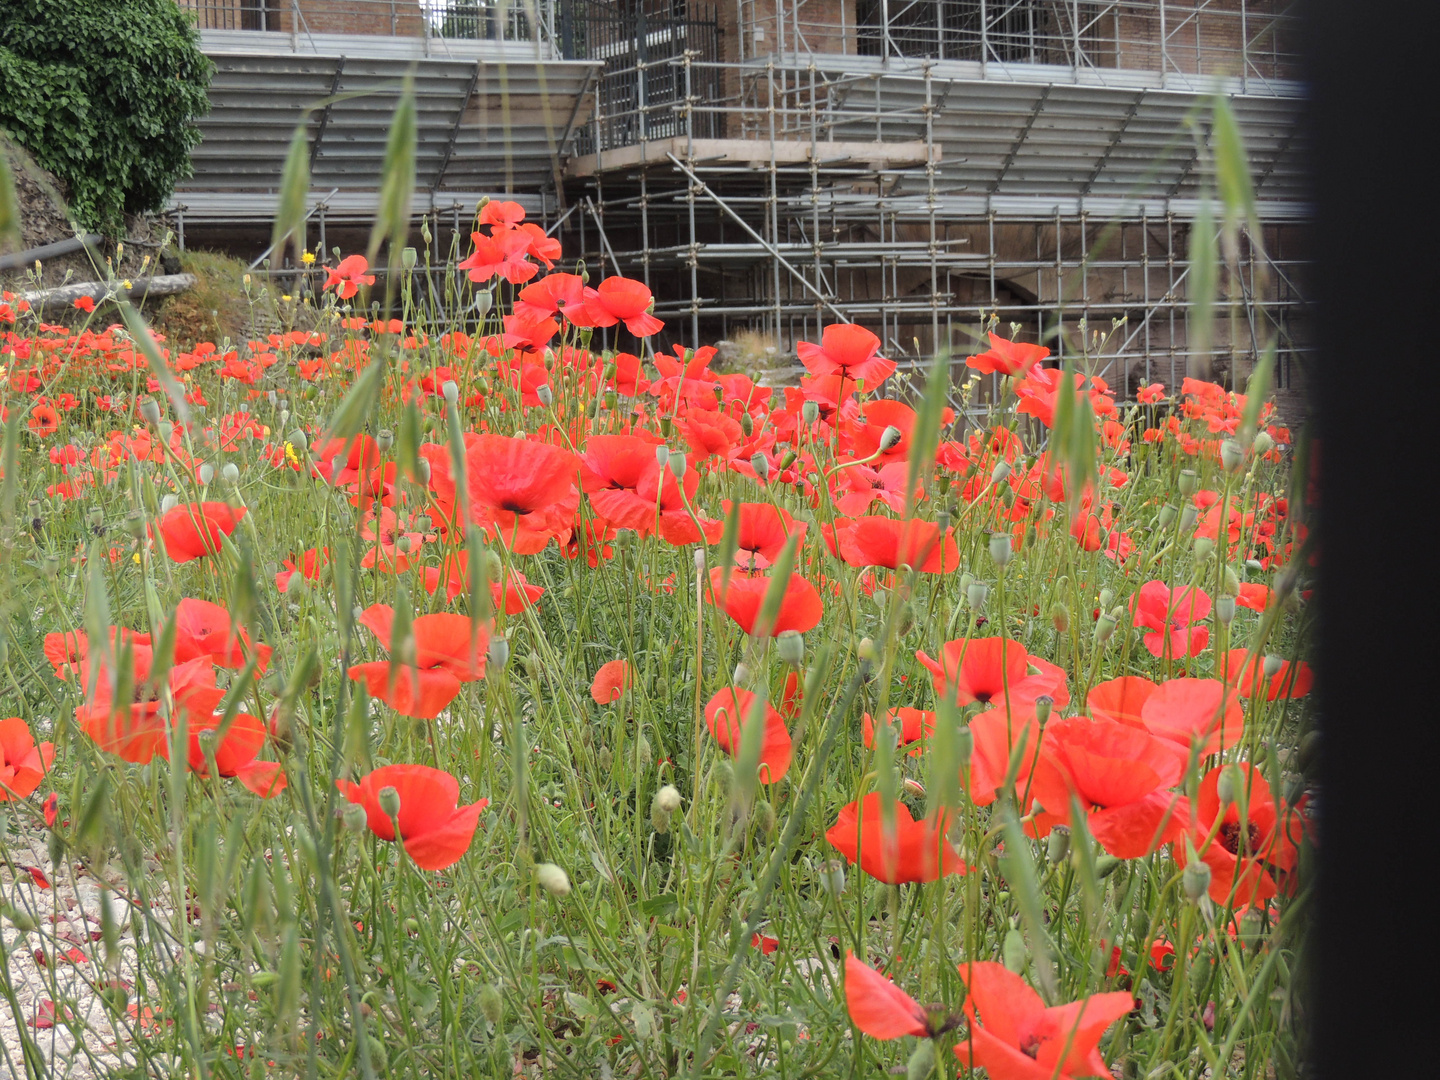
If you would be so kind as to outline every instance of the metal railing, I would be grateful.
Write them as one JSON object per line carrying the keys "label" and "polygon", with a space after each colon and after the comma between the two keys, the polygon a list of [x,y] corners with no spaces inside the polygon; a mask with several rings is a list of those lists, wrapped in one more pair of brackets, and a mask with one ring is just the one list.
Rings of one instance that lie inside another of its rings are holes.
{"label": "metal railing", "polygon": [[193,13],[200,30],[251,31],[292,34],[346,34],[490,41],[549,41],[553,39],[554,0],[177,0],[181,8]]}

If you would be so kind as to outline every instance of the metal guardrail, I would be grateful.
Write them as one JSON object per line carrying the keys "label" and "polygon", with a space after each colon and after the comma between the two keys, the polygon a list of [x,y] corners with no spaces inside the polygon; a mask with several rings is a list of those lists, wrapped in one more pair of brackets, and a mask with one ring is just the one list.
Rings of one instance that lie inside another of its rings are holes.
{"label": "metal guardrail", "polygon": [[554,0],[176,0],[182,8],[193,13],[200,30],[249,31],[294,34],[340,33],[398,37],[423,37],[453,40],[512,41],[552,40]]}

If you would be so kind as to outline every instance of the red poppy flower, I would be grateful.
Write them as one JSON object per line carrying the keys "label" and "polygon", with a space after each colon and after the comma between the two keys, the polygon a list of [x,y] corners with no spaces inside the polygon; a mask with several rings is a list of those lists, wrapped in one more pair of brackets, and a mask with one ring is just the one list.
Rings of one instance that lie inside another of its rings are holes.
{"label": "red poppy flower", "polygon": [[577,460],[574,454],[550,443],[483,433],[466,437],[467,478],[471,520],[496,531],[503,544],[520,554],[534,554],[544,549],[552,538],[563,544],[568,539],[580,495],[575,483]]}
{"label": "red poppy flower", "polygon": [[946,824],[943,815],[932,815],[917,823],[904,803],[894,803],[894,833],[886,838],[882,820],[882,797],[873,791],[862,800],[848,804],[840,810],[836,823],[826,833],[827,840],[853,865],[858,861],[862,870],[872,877],[890,884],[933,881],[942,876],[967,872],[967,867],[945,838]]}
{"label": "red poppy flower", "polygon": [[518,284],[531,280],[538,273],[539,267],[527,261],[531,238],[527,234],[513,230],[504,230],[491,237],[478,232],[471,234],[474,250],[468,258],[458,264],[457,268],[466,271],[472,282],[486,282],[500,275],[512,284]]}
{"label": "red poppy flower", "polygon": [[762,955],[769,956],[779,949],[779,938],[758,933],[752,934],[751,947],[760,949]]}
{"label": "red poppy flower", "polygon": [[553,268],[555,260],[561,258],[562,248],[560,241],[547,235],[544,229],[533,223],[524,223],[518,226],[518,231],[529,238],[527,254],[543,263],[547,270]]}
{"label": "red poppy flower", "polygon": [[[1142,857],[1182,833],[1189,810],[1183,798],[1165,791],[1180,780],[1186,757],[1171,743],[1131,726],[1079,717],[1051,721],[1046,730],[1039,762],[1030,781],[1031,796],[1043,807],[1047,818],[1070,823],[1072,794],[1085,809],[1089,831],[1108,853],[1125,859]],[[1040,832],[1045,831],[1043,822],[1036,822]]]}
{"label": "red poppy flower", "polygon": [[[365,807],[369,829],[381,840],[392,842],[396,839],[396,822],[406,851],[419,867],[428,870],[443,870],[457,862],[468,850],[481,814],[490,801],[485,798],[467,806],[457,806],[460,785],[453,775],[424,765],[398,764],[375,769],[358,783],[337,779],[337,787],[350,802]],[[399,810],[394,823],[380,806],[380,793],[387,787],[395,790],[399,797]]]}
{"label": "red poppy flower", "polygon": [[[913,747],[907,751],[909,757],[917,757],[923,752],[925,745],[933,736],[937,718],[934,712],[921,710],[910,707],[898,707],[889,710],[889,725],[899,729],[898,747]],[[870,713],[864,713],[862,719],[863,741],[867,749],[874,747],[874,723]]]}
{"label": "red poppy flower", "polygon": [[1172,742],[1188,754],[1193,739],[1201,739],[1203,755],[1214,754],[1239,744],[1244,732],[1244,713],[1234,688],[1217,679],[1179,678],[1162,683],[1146,700],[1141,708],[1141,721],[1151,733]]}
{"label": "red poppy flower", "polygon": [[864,1033],[878,1039],[889,1040],[908,1035],[927,1037],[932,1034],[929,1012],[891,981],[855,957],[853,953],[847,950],[844,987],[848,1014],[856,1027]]}
{"label": "red poppy flower", "polygon": [[283,560],[284,569],[275,575],[276,589],[282,593],[286,593],[297,576],[306,581],[315,582],[320,579],[322,567],[329,561],[328,548],[322,549],[312,548],[297,556]]}
{"label": "red poppy flower", "polygon": [[852,521],[836,520],[833,536],[838,557],[853,567],[876,566],[893,569],[908,565],[922,573],[950,573],[959,566],[959,551],[951,528],[942,532],[936,523],[917,519],[901,520],[878,516],[865,516]]}
{"label": "red poppy flower", "polygon": [[1270,588],[1262,584],[1256,583],[1242,583],[1239,587],[1239,591],[1236,600],[1237,605],[1262,613],[1268,608],[1272,592]]}
{"label": "red poppy flower", "polygon": [[233,621],[230,613],[223,606],[196,599],[187,598],[180,601],[175,612],[177,627],[174,659],[178,664],[202,656],[210,656],[218,666],[241,669],[252,654],[258,657],[257,670],[264,672],[273,651],[270,646],[253,644],[246,630]]}
{"label": "red poppy flower", "polygon": [[1051,355],[1048,347],[1003,339],[991,331],[988,336],[991,347],[987,352],[968,357],[965,365],[981,373],[1011,376],[1023,376],[1035,365]]}
{"label": "red poppy flower", "polygon": [[[1286,872],[1297,863],[1301,829],[1298,823],[1287,829],[1286,816],[1282,814],[1262,773],[1247,763],[1213,768],[1203,779],[1198,790],[1190,832],[1192,842],[1201,860],[1212,869],[1208,896],[1217,903],[1228,903],[1236,909],[1263,902],[1276,895],[1276,884],[1267,871],[1267,865]],[[1219,780],[1228,768],[1236,771],[1241,787],[1234,801],[1223,805],[1219,798]],[[1188,859],[1188,850],[1178,842],[1172,847],[1176,863],[1183,868]]]}
{"label": "red poppy flower", "polygon": [[1144,728],[1141,711],[1145,703],[1158,687],[1155,682],[1142,676],[1124,676],[1097,684],[1086,694],[1086,709],[1095,720],[1108,720],[1133,727]]}
{"label": "red poppy flower", "polygon": [[797,355],[808,371],[817,376],[838,375],[851,380],[864,380],[866,389],[874,390],[897,369],[895,363],[879,356],[880,340],[874,333],[856,324],[833,324],[824,328],[822,335],[822,343],[798,342],[796,346]]}
{"label": "red poppy flower", "polygon": [[1267,676],[1265,669],[1270,658],[1262,656],[1252,659],[1247,649],[1231,649],[1222,657],[1219,674],[1232,686],[1236,686],[1241,697],[1251,698],[1263,695],[1268,702],[1282,698],[1298,698],[1308,695],[1313,685],[1313,673],[1309,665],[1302,661],[1296,662],[1275,658],[1274,674]]}
{"label": "red poppy flower", "polygon": [[[462,683],[484,678],[489,635],[485,626],[477,626],[466,616],[446,612],[416,617],[411,625],[414,642],[414,663],[379,661],[352,666],[348,672],[351,679],[364,682],[370,695],[384,701],[402,715],[433,720],[458,695]],[[358,622],[370,629],[387,649],[391,647],[394,613],[392,607],[376,604],[364,611]]]}
{"label": "red poppy flower", "polygon": [[[903,514],[906,508],[910,465],[907,461],[894,461],[877,469],[866,465],[851,464],[839,472],[836,478],[835,505],[841,513],[850,516],[864,514],[877,499],[896,514]],[[916,495],[923,498],[923,490]]]}
{"label": "red poppy flower", "polygon": [[726,687],[714,695],[706,705],[705,714],[707,726],[719,745],[735,759],[740,754],[744,728],[757,717],[764,725],[758,768],[759,781],[763,784],[772,784],[782,779],[788,770],[792,755],[792,741],[781,714],[767,703],[763,703],[763,713],[758,717],[753,716],[759,699],[748,690]]}
{"label": "red poppy flower", "polygon": [[1067,678],[1063,669],[1027,652],[1018,641],[995,638],[947,641],[942,652],[943,664],[917,649],[916,657],[930,671],[937,695],[957,694],[957,703],[962,706],[976,702],[1001,707],[1008,701],[1012,710],[1031,708],[1038,697],[1049,696],[1056,707],[1064,707],[1069,701]]}
{"label": "red poppy flower", "polygon": [[552,273],[520,290],[513,309],[515,314],[538,319],[547,319],[554,315],[564,306],[580,302],[583,296],[584,282],[579,275],[565,273]]}
{"label": "red poppy flower", "polygon": [[1209,633],[1207,628],[1192,625],[1207,617],[1211,609],[1211,599],[1204,591],[1191,586],[1183,586],[1172,590],[1161,581],[1151,581],[1142,586],[1137,595],[1131,598],[1131,608],[1135,626],[1145,629],[1144,645],[1156,657],[1182,659],[1198,655],[1208,645]]}
{"label": "red poppy flower", "polygon": [[323,289],[337,288],[337,297],[342,300],[347,300],[357,295],[360,285],[374,285],[375,276],[367,274],[368,262],[364,256],[356,254],[343,258],[335,268],[327,268],[327,278]]}
{"label": "red poppy flower", "polygon": [[648,337],[660,331],[665,323],[648,312],[654,301],[650,289],[641,282],[622,277],[608,277],[594,290],[587,289],[583,303],[565,308],[564,314],[577,327],[608,327],[623,321],[629,331],[637,337]]}
{"label": "red poppy flower", "polygon": [[[737,547],[738,564],[745,569],[767,569],[779,556],[790,536],[797,536],[802,542],[807,528],[806,523],[796,521],[789,512],[773,504],[744,502],[739,504],[738,512]],[[722,505],[727,517],[732,509],[731,500],[723,500]]]}
{"label": "red poppy flower", "polygon": [[[237,713],[213,750],[216,771],[220,777],[237,777],[245,787],[263,798],[273,797],[284,791],[288,781],[279,763],[255,760],[264,746],[267,733],[265,723],[249,713]],[[208,765],[200,737],[202,732],[217,731],[222,726],[223,716],[213,715],[205,718],[198,718],[188,725],[189,748],[188,761],[190,770],[201,776],[208,775]]]}
{"label": "red poppy flower", "polygon": [[42,438],[50,437],[58,430],[60,419],[58,412],[47,403],[38,403],[33,406],[27,424],[32,433]]}
{"label": "red poppy flower", "polygon": [[[57,679],[66,679],[89,654],[88,636],[81,630],[46,634],[43,644],[43,652],[47,659],[54,667],[54,674]],[[151,646],[150,635],[137,633],[126,628],[112,628],[110,632],[111,648],[117,650],[128,642],[132,646]]]}
{"label": "red poppy flower", "polygon": [[1014,786],[1022,794],[1028,790],[1033,769],[1038,761],[1043,740],[1042,728],[1031,708],[1007,713],[1004,709],[990,709],[973,717],[968,725],[973,740],[967,783],[972,802],[979,806],[989,805],[994,802],[1007,776],[1013,754],[1023,738],[1025,748],[1018,763]]}
{"label": "red poppy flower", "polygon": [[[157,755],[168,756],[166,718],[160,715],[161,691],[151,680],[153,655],[149,646],[136,645],[131,648],[130,697],[127,702],[114,699],[119,681],[108,656],[97,663],[93,654],[81,662],[81,683],[88,695],[87,701],[74,710],[78,722],[100,749],[136,764],[146,764]],[[188,723],[204,722],[223,698],[225,691],[215,685],[214,665],[208,655],[171,667],[167,683],[176,708]]]}
{"label": "red poppy flower", "polygon": [[602,665],[595,675],[591,689],[592,698],[600,705],[609,704],[619,699],[624,691],[632,685],[634,680],[633,670],[626,659],[617,659]]}
{"label": "red poppy flower", "polygon": [[[873,459],[883,464],[907,461],[909,456],[912,434],[917,417],[914,409],[900,401],[889,399],[881,399],[868,402],[859,410],[864,422],[847,422],[844,426],[845,435],[849,438],[851,451],[857,459]],[[901,433],[898,441],[887,449],[882,449],[882,438],[888,427],[893,427]]]}
{"label": "red poppy flower", "polygon": [[678,427],[687,444],[699,460],[714,456],[727,463],[735,457],[744,438],[743,429],[738,421],[723,413],[692,409],[678,421]]}
{"label": "red poppy flower", "polygon": [[0,721],[0,802],[26,797],[35,791],[53,762],[54,746],[50,741],[36,745],[30,727],[21,717],[11,717]]}
{"label": "red poppy flower", "polygon": [[407,530],[400,518],[392,508],[382,505],[378,512],[371,510],[365,513],[360,534],[363,553],[360,565],[363,569],[378,568],[389,573],[402,573],[410,568],[413,554],[418,557],[426,538],[419,532]]}
{"label": "red poppy flower", "polygon": [[1135,1008],[1135,997],[1123,991],[1092,995],[1078,1002],[1047,1008],[1037,992],[998,962],[985,961],[962,964],[959,970],[968,992],[964,1009],[970,1020],[969,1037],[954,1047],[955,1054],[968,1068],[984,1067],[992,1080],[1069,1080],[1073,1077],[1111,1075],[1097,1048],[1106,1028]]}
{"label": "red poppy flower", "polygon": [[482,225],[490,225],[493,230],[501,232],[515,228],[526,218],[526,211],[520,203],[509,200],[492,200],[486,202],[480,211],[479,220]]}
{"label": "red poppy flower", "polygon": [[247,512],[247,507],[232,508],[225,503],[214,501],[177,506],[164,515],[159,522],[158,531],[167,555],[175,562],[185,562],[220,552],[220,535],[230,536]]}
{"label": "red poppy flower", "polygon": [[[765,576],[755,575],[737,567],[731,569],[728,575],[721,566],[710,570],[710,586],[706,593],[707,602],[723,607],[726,612],[747,634],[754,633],[771,579]],[[790,629],[803,633],[817,626],[823,615],[823,604],[813,585],[799,574],[792,574],[769,633],[772,637]]]}

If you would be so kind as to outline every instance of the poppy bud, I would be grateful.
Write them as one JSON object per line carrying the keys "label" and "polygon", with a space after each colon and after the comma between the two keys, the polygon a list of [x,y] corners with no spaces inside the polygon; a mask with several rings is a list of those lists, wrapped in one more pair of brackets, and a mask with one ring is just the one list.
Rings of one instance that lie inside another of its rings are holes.
{"label": "poppy bud", "polygon": [[141,414],[147,422],[153,425],[158,424],[161,417],[160,407],[157,401],[151,397],[146,397],[141,400],[140,407]]}
{"label": "poppy bud", "polygon": [[96,506],[91,509],[87,516],[88,523],[93,530],[100,530],[104,524],[104,512],[100,507]]}
{"label": "poppy bud", "polygon": [[504,669],[508,662],[510,651],[509,643],[506,638],[498,636],[490,641],[487,652],[488,663],[493,669]]}
{"label": "poppy bud", "polygon": [[1101,608],[1107,610],[1112,607],[1115,598],[1113,590],[1103,587],[1099,594],[1098,601]]}
{"label": "poppy bud", "polygon": [[819,417],[819,406],[817,402],[813,401],[805,401],[802,406],[801,413],[803,420],[807,426],[815,424]]}
{"label": "poppy bud", "polygon": [[1158,518],[1158,524],[1160,529],[1167,530],[1173,525],[1180,511],[1175,506],[1167,504],[1161,508]]}
{"label": "poppy bud", "polygon": [[489,291],[479,293],[476,297],[473,305],[477,315],[483,319],[489,312],[493,305],[493,296]]}
{"label": "poppy bud", "polygon": [[751,466],[762,483],[768,481],[770,473],[770,465],[769,460],[763,452],[756,452],[751,459]]}
{"label": "poppy bud", "polygon": [[428,485],[431,473],[431,468],[430,463],[426,460],[422,459],[417,463],[416,474],[416,478],[421,485]]}
{"label": "poppy bud", "polygon": [[1054,700],[1050,695],[1039,695],[1034,702],[1034,712],[1039,725],[1043,728],[1046,723],[1053,708]]}
{"label": "poppy bud", "polygon": [[1221,443],[1220,452],[1222,467],[1228,472],[1235,472],[1243,466],[1245,458],[1245,451],[1238,441],[1231,439],[1226,439]]}
{"label": "poppy bud", "polygon": [[1011,473],[1011,467],[1009,463],[1002,459],[995,466],[991,474],[991,485],[997,485],[1005,481]]}
{"label": "poppy bud", "polygon": [[1117,620],[1111,613],[1103,612],[1097,620],[1095,628],[1095,639],[1097,644],[1103,644],[1111,638],[1118,624]]}
{"label": "poppy bud", "polygon": [[845,887],[846,870],[844,862],[838,859],[830,859],[821,864],[819,881],[822,888],[833,897],[838,897],[843,894]]}
{"label": "poppy bud", "polygon": [[983,610],[988,596],[989,586],[982,582],[974,582],[967,587],[966,592],[968,604],[972,610],[979,612]]}
{"label": "poppy bud", "polygon": [[1267,654],[1264,659],[1263,664],[1263,669],[1264,675],[1268,678],[1272,678],[1280,673],[1284,666],[1285,662],[1282,657],[1272,654]]}
{"label": "poppy bud", "polygon": [[422,514],[414,519],[414,526],[417,531],[423,534],[429,532],[433,524],[432,520],[428,514]]}
{"label": "poppy bud", "polygon": [[227,483],[233,485],[238,483],[240,476],[240,472],[238,466],[232,462],[224,465],[221,471],[222,479]]}
{"label": "poppy bud", "polygon": [[349,831],[358,834],[363,833],[367,827],[367,816],[365,808],[361,805],[356,803],[347,803],[341,814],[343,826]]}
{"label": "poppy bud", "polygon": [[1215,545],[1213,540],[1205,537],[1198,537],[1194,540],[1193,548],[1197,561],[1203,562],[1209,560],[1215,549]]}
{"label": "poppy bud", "polygon": [[480,1010],[487,1022],[494,1026],[498,1026],[503,1021],[503,1001],[497,988],[492,984],[487,983],[482,986],[478,995]]}
{"label": "poppy bud", "polygon": [[382,812],[392,819],[398,818],[401,806],[400,795],[395,787],[387,785],[378,792],[378,804]]}
{"label": "poppy bud", "polygon": [[638,757],[642,768],[648,768],[654,761],[653,750],[650,743],[646,737],[641,735],[638,741]]}
{"label": "poppy bud", "polygon": [[1222,594],[1216,597],[1214,604],[1214,611],[1216,620],[1223,625],[1228,625],[1233,621],[1236,609],[1236,601],[1232,595]]}
{"label": "poppy bud", "polygon": [[1274,448],[1275,444],[1274,438],[1266,431],[1262,431],[1255,435],[1253,442],[1253,449],[1256,454],[1262,456]]}
{"label": "poppy bud", "polygon": [[607,410],[615,410],[618,406],[618,394],[612,390],[607,390],[604,395],[604,403]]}
{"label": "poppy bud", "polygon": [[879,443],[880,452],[886,452],[894,448],[903,439],[903,434],[897,426],[889,425],[883,430]]}
{"label": "poppy bud", "polygon": [[682,798],[677,788],[673,785],[668,784],[661,787],[657,792],[654,799],[654,805],[667,815],[671,815],[681,806]]}
{"label": "poppy bud", "polygon": [[1063,861],[1067,855],[1069,850],[1070,832],[1067,826],[1055,826],[1052,830],[1048,839],[1047,850],[1047,857],[1052,864],[1057,864]]}
{"label": "poppy bud", "polygon": [[541,668],[539,658],[532,652],[528,652],[522,659],[522,665],[526,672],[527,676],[533,680],[538,678]]}
{"label": "poppy bud", "polygon": [[798,665],[803,662],[805,645],[802,635],[794,630],[785,630],[776,637],[777,650],[782,661],[787,664]]}
{"label": "poppy bud", "polygon": [[178,497],[172,493],[165,495],[161,501],[160,508],[160,512],[162,516],[175,508],[178,504]]}
{"label": "poppy bud", "polygon": [[1181,533],[1188,533],[1194,528],[1198,515],[1198,511],[1193,503],[1187,503],[1181,511],[1179,527]]}
{"label": "poppy bud", "polygon": [[536,395],[543,407],[550,408],[553,404],[554,397],[552,387],[548,384],[542,384],[536,388]]}
{"label": "poppy bud", "polygon": [[375,440],[378,448],[382,452],[388,452],[394,444],[394,434],[392,430],[388,428],[382,428],[377,432]]}
{"label": "poppy bud", "polygon": [[743,434],[747,437],[753,435],[754,427],[753,417],[747,412],[741,415],[740,422]]}
{"label": "poppy bud", "polygon": [[960,575],[959,582],[960,589],[962,594],[966,594],[971,585],[975,582],[974,576],[970,572],[966,571]]}
{"label": "poppy bud", "polygon": [[422,218],[421,234],[423,241],[427,247],[432,243],[432,233],[428,224],[428,218]]}
{"label": "poppy bud", "polygon": [[297,428],[287,436],[287,440],[297,452],[302,454],[306,452],[308,448],[308,440],[303,431]]}
{"label": "poppy bud", "polygon": [[670,451],[667,445],[660,444],[655,446],[655,453],[657,464],[660,468],[666,467],[670,456]]}
{"label": "poppy bud", "polygon": [[907,1080],[922,1080],[932,1074],[935,1064],[935,1043],[933,1039],[926,1038],[919,1041],[907,1062],[905,1073]]}
{"label": "poppy bud", "polygon": [[1227,806],[1236,802],[1243,785],[1243,776],[1235,766],[1226,766],[1221,772],[1217,782],[1217,797],[1222,805]]}
{"label": "poppy bud", "polygon": [[442,393],[445,399],[448,404],[456,404],[458,401],[458,386],[454,380],[446,380],[442,385]]}
{"label": "poppy bud", "polygon": [[540,863],[536,868],[536,874],[539,884],[548,892],[558,897],[564,897],[569,895],[571,891],[571,886],[567,873],[555,863]]}
{"label": "poppy bud", "polygon": [[402,249],[401,256],[401,264],[406,271],[413,270],[417,262],[417,250],[413,247],[408,246]]}
{"label": "poppy bud", "polygon": [[670,470],[677,480],[683,480],[686,473],[688,464],[687,457],[684,453],[679,451],[671,453],[668,458],[667,464]]}
{"label": "poppy bud", "polygon": [[1049,613],[1051,621],[1057,633],[1062,634],[1067,633],[1069,628],[1069,610],[1064,604],[1057,602],[1052,604]]}
{"label": "poppy bud", "polygon": [[998,532],[991,535],[989,539],[989,552],[992,560],[997,567],[1004,568],[1010,560],[1012,555],[1011,535],[1007,532]]}
{"label": "poppy bud", "polygon": [[857,649],[858,655],[864,660],[868,660],[872,662],[878,661],[879,657],[878,651],[872,639],[868,636],[862,638],[859,643]]}
{"label": "poppy bud", "polygon": [[1002,957],[1005,967],[1013,973],[1018,975],[1024,971],[1028,957],[1028,951],[1021,933],[1018,928],[1012,927],[1006,933],[1002,946]]}
{"label": "poppy bud", "polygon": [[597,760],[601,767],[603,773],[609,773],[613,767],[613,752],[607,747],[603,747],[598,751]]}
{"label": "poppy bud", "polygon": [[1187,897],[1192,901],[1198,902],[1208,891],[1212,874],[1210,866],[1195,856],[1188,861],[1182,876],[1182,883]]}
{"label": "poppy bud", "polygon": [[1232,597],[1238,597],[1240,590],[1240,582],[1238,576],[1232,567],[1227,565],[1224,570],[1222,591]]}
{"label": "poppy bud", "polygon": [[657,834],[664,835],[668,834],[670,827],[670,816],[662,811],[657,802],[652,802],[650,818],[653,831]]}
{"label": "poppy bud", "polygon": [[780,461],[780,468],[782,472],[788,469],[793,465],[797,458],[797,452],[791,447]]}
{"label": "poppy bud", "polygon": [[755,804],[755,819],[757,826],[763,833],[770,835],[774,833],[777,823],[776,815],[772,805],[768,801],[760,800]]}
{"label": "poppy bud", "polygon": [[202,485],[209,485],[212,481],[214,477],[214,469],[212,465],[208,463],[202,463],[199,468],[197,473],[199,481]]}

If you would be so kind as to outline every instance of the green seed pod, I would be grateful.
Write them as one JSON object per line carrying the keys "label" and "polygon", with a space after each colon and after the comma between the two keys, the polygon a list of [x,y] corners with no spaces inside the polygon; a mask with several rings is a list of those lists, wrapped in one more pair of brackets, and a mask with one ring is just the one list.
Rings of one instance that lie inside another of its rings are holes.
{"label": "green seed pod", "polygon": [[1070,833],[1068,828],[1061,826],[1057,826],[1052,829],[1049,837],[1047,847],[1047,857],[1052,864],[1058,864],[1065,859],[1069,851]]}
{"label": "green seed pod", "polygon": [[1002,948],[1002,956],[1005,967],[1013,973],[1018,975],[1024,971],[1028,957],[1028,950],[1022,935],[1018,929],[1013,927],[1006,933]]}
{"label": "green seed pod", "polygon": [[502,1023],[504,1016],[504,1009],[503,1000],[497,987],[487,982],[481,988],[478,995],[480,1010],[487,1022],[493,1026],[498,1026]]}
{"label": "green seed pod", "polygon": [[935,1043],[933,1039],[920,1039],[906,1064],[906,1080],[924,1080],[933,1073],[935,1065]]}
{"label": "green seed pod", "polygon": [[1194,494],[1198,486],[1198,476],[1195,471],[1186,469],[1179,473],[1177,487],[1182,497],[1188,498]]}
{"label": "green seed pod", "polygon": [[1197,858],[1188,862],[1183,872],[1182,883],[1187,896],[1192,902],[1198,902],[1208,891],[1212,874],[1210,866]]}

